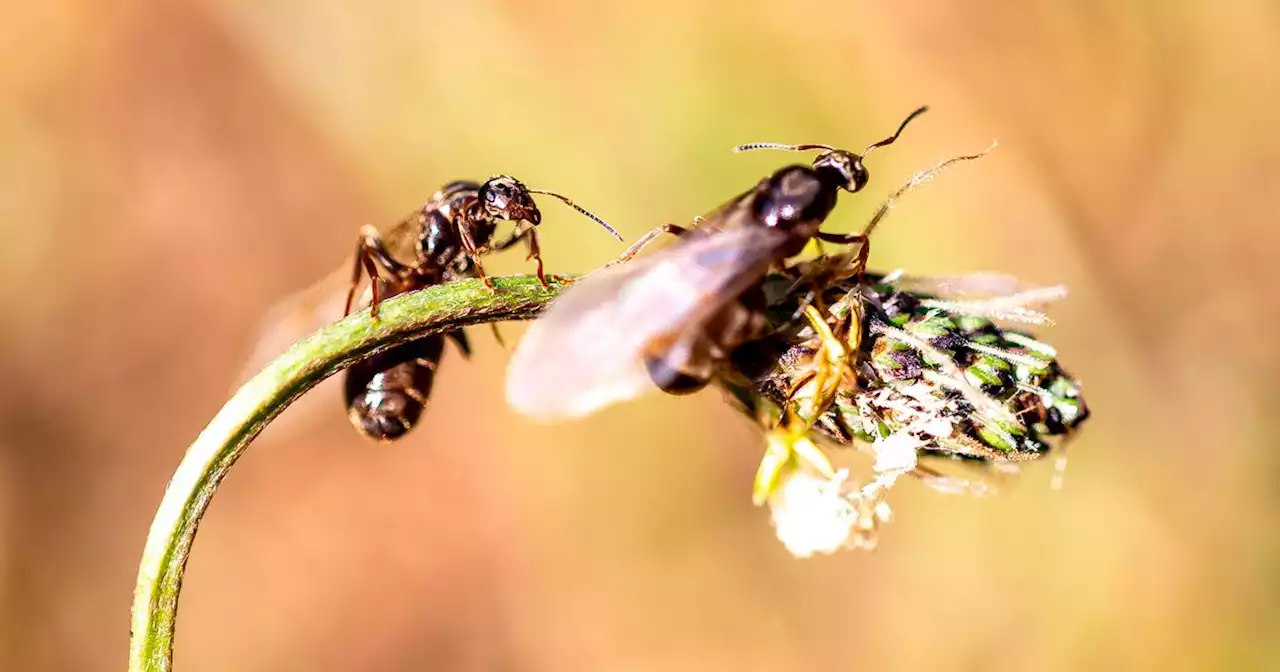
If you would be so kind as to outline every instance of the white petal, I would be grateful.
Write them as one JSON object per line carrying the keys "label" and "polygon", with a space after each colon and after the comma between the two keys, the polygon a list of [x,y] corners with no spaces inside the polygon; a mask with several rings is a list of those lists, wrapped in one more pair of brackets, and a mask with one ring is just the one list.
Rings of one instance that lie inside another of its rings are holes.
{"label": "white petal", "polygon": [[872,445],[876,460],[874,468],[877,473],[904,472],[915,468],[917,464],[917,449],[924,445],[924,442],[905,432],[900,432],[883,439],[878,440]]}
{"label": "white petal", "polygon": [[794,556],[804,558],[819,552],[831,554],[848,544],[852,528],[857,522],[858,516],[854,507],[845,497],[841,490],[848,471],[840,470],[834,479],[827,479],[804,469],[789,469],[768,500],[777,537]]}

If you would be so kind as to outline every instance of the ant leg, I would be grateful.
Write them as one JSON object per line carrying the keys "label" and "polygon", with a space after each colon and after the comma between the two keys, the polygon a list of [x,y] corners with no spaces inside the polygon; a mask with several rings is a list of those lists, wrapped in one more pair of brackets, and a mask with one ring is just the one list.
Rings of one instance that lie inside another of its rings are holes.
{"label": "ant leg", "polygon": [[468,340],[464,331],[460,329],[448,332],[444,335],[454,342],[456,346],[464,358],[469,358],[472,352]]}
{"label": "ant leg", "polygon": [[865,243],[867,240],[867,236],[863,234],[840,234],[823,232],[819,231],[814,236],[817,240],[839,244],[846,244]]}
{"label": "ant leg", "polygon": [[825,249],[820,238],[815,237],[813,240],[816,251],[819,257],[825,257],[826,253]]}
{"label": "ant leg", "polygon": [[[508,249],[523,240],[528,242],[529,253],[526,259],[535,259],[537,264],[536,275],[543,287],[548,287],[549,283],[544,272],[544,263],[541,257],[538,233],[535,228],[518,228],[514,233],[504,240],[492,245],[488,249],[494,251],[502,251]],[[482,279],[485,279],[487,286],[494,286],[481,274]],[[501,343],[501,337],[497,338]],[[477,260],[477,267],[480,265]]]}
{"label": "ant leg", "polygon": [[495,290],[495,286],[485,273],[480,258],[480,254],[477,246],[469,231],[465,222],[458,225],[457,230],[465,251],[470,258],[474,265],[474,269],[478,278],[491,290]]}
{"label": "ant leg", "polygon": [[500,347],[505,349],[507,347],[505,341],[501,333],[497,322],[490,322],[489,324],[493,335]]}
{"label": "ant leg", "polygon": [[645,234],[613,261],[604,266],[607,267],[626,262],[634,257],[658,237],[664,233],[672,234],[678,237],[687,234],[691,230],[680,226],[672,224],[666,224],[658,227]]}
{"label": "ant leg", "polygon": [[525,238],[533,229],[526,229],[517,227],[515,231],[506,239],[491,246],[492,251],[503,251],[513,246]]}
{"label": "ant leg", "polygon": [[394,258],[385,247],[376,228],[366,225],[361,228],[354,262],[353,273],[344,310],[344,316],[350,314],[356,291],[360,282],[362,269],[369,276],[372,291],[371,314],[376,319],[381,297],[381,287],[382,279],[378,271],[379,266],[395,277],[403,277],[412,273],[412,268],[403,264]]}
{"label": "ant leg", "polygon": [[538,235],[536,230],[531,228],[527,230],[527,237],[529,252],[526,259],[534,259],[536,262],[536,276],[544,288],[550,286],[544,272],[544,266],[540,251],[540,247]]}
{"label": "ant leg", "polygon": [[548,287],[549,283],[545,275],[543,262],[541,257],[538,233],[535,228],[519,228],[508,238],[491,246],[492,251],[503,251],[513,246],[523,240],[527,241],[529,248],[529,253],[525,259],[535,259],[537,263],[536,275],[543,286]]}
{"label": "ant leg", "polygon": [[[360,239],[357,244],[356,254],[353,257],[354,262],[352,275],[344,308],[343,317],[348,316],[351,312],[351,308],[357,288],[362,277],[363,263],[366,257],[364,243],[363,239]],[[376,287],[376,278],[371,279]]]}
{"label": "ant leg", "polygon": [[865,271],[865,267],[869,257],[869,237],[866,233],[852,234],[834,234],[819,231],[814,237],[819,240],[834,243],[848,245],[857,244],[859,245],[855,258],[854,265],[859,276]]}
{"label": "ant leg", "polygon": [[541,257],[538,231],[534,228],[530,227],[519,229],[506,239],[493,245],[491,249],[495,251],[503,251],[513,246],[522,240],[526,240],[530,251],[525,259],[535,259],[537,263],[536,275],[542,285],[548,287],[549,283],[545,275],[543,261]]}
{"label": "ant leg", "polygon": [[[378,317],[378,309],[382,299],[381,294],[381,286],[382,282],[378,274],[374,263],[371,257],[367,254],[360,257],[365,269],[370,278],[370,283],[372,295],[370,307],[370,315],[375,321]],[[349,293],[349,301],[354,290],[354,286]]]}

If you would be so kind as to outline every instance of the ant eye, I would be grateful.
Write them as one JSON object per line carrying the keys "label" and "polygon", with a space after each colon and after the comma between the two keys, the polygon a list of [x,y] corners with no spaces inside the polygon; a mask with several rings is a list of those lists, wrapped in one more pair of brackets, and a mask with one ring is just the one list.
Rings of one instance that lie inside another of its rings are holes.
{"label": "ant eye", "polygon": [[852,191],[856,192],[862,189],[869,181],[869,173],[860,162],[856,162],[852,168]]}
{"label": "ant eye", "polygon": [[509,197],[505,189],[499,186],[485,192],[485,204],[496,209],[501,209],[506,207],[509,201]]}

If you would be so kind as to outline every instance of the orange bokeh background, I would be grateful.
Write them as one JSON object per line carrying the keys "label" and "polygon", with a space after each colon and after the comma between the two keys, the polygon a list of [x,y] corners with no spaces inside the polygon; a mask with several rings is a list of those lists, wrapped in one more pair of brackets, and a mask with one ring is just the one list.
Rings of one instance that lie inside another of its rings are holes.
{"label": "orange bokeh background", "polygon": [[[874,264],[929,274],[995,269],[1073,289],[1044,334],[1085,387],[1094,415],[1075,445],[1064,491],[1048,490],[1049,465],[1038,465],[998,498],[948,498],[908,481],[892,494],[897,516],[875,551],[795,561],[773,537],[766,512],[749,505],[750,481],[763,444],[757,431],[711,391],[689,398],[651,397],[569,425],[534,425],[502,407],[504,351],[479,329],[472,363],[448,353],[424,426],[394,446],[371,445],[351,431],[331,385],[260,437],[219,492],[194,547],[180,610],[176,662],[180,670],[291,670],[1270,669],[1280,665],[1280,549],[1276,498],[1280,151],[1280,9],[1272,2],[1024,2],[524,3],[88,2],[7,3],[0,31],[0,281],[0,380],[0,670],[111,670],[125,666],[133,578],[151,516],[184,449],[229,395],[262,313],[277,299],[329,271],[351,251],[359,225],[393,223],[447,181],[505,172],[580,200],[633,238],[660,222],[685,221],[736,193],[790,157],[726,151],[747,141],[824,142],[856,148],[885,135],[910,108],[933,105],[897,145],[874,156],[869,196],[844,197],[831,228],[852,230],[901,179],[941,158],[1002,143],[989,158],[959,167],[905,200],[878,234]],[[543,242],[550,270],[579,273],[611,258],[619,246],[554,202],[544,208]],[[528,272],[518,253],[487,262],[497,272]]]}

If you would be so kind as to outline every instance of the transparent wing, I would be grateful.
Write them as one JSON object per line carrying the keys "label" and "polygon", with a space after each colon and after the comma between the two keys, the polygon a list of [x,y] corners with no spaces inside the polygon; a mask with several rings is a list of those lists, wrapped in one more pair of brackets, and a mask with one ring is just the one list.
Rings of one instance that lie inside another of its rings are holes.
{"label": "transparent wing", "polygon": [[649,257],[598,271],[579,281],[554,302],[545,315],[534,322],[515,351],[508,368],[506,391],[508,404],[521,413],[545,421],[583,416],[606,406],[638,396],[653,387],[643,364],[643,357],[654,345],[673,340],[712,316],[765,274],[787,235],[765,227],[716,222],[717,226],[696,230],[671,247]]}
{"label": "transparent wing", "polygon": [[[250,352],[237,379],[237,386],[249,379],[290,346],[320,328],[343,317],[343,311],[352,276],[356,236],[353,229],[351,255],[322,279],[301,290],[278,301],[269,309],[260,322]],[[383,243],[396,259],[407,262],[415,257],[419,210],[381,234]],[[355,306],[366,306],[371,299],[369,279],[363,276],[356,294]]]}
{"label": "transparent wing", "polygon": [[1038,288],[1011,275],[997,272],[976,272],[963,275],[947,276],[923,276],[906,274],[896,271],[884,276],[884,280],[904,290],[930,294],[943,298],[961,299],[1009,295]]}
{"label": "transparent wing", "polygon": [[938,277],[910,276],[893,273],[883,279],[899,288],[934,296],[922,301],[922,305],[958,314],[981,316],[990,319],[1037,325],[1052,325],[1052,320],[1035,308],[1064,299],[1068,291],[1064,285],[1036,286],[1022,282],[1010,275],[995,273],[975,273],[962,276],[942,276]]}

